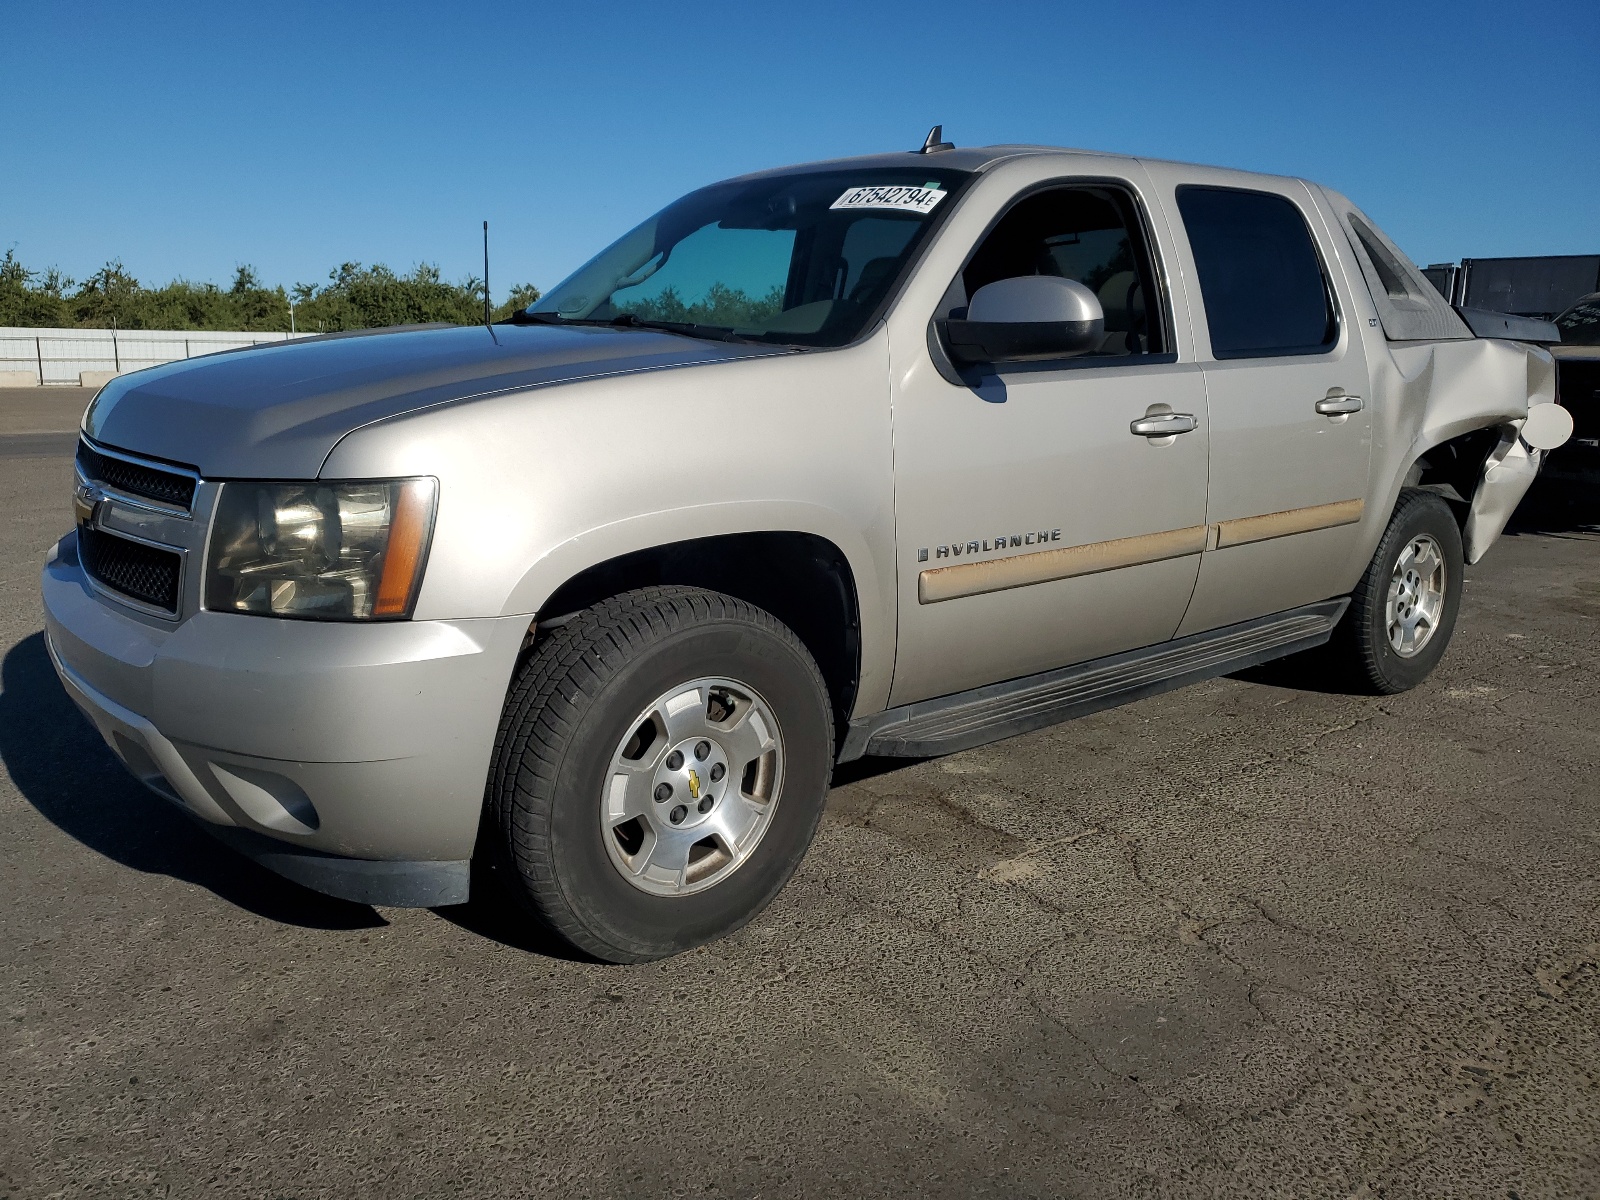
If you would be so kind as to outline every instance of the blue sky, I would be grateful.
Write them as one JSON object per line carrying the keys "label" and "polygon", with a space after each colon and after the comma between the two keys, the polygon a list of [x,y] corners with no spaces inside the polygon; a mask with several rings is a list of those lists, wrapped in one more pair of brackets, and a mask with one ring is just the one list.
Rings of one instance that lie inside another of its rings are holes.
{"label": "blue sky", "polygon": [[452,279],[479,271],[479,221],[491,220],[495,293],[520,280],[547,288],[639,219],[699,183],[774,164],[916,146],[936,120],[956,143],[1045,142],[1307,175],[1347,192],[1420,263],[1474,256],[1600,252],[1600,2],[1545,3],[1053,3],[569,4],[120,5],[10,2],[0,86],[0,241],[33,267],[56,265],[79,279],[114,256],[148,284],[176,276],[225,282],[239,263],[252,263],[267,282],[321,281],[338,262],[438,263]]}

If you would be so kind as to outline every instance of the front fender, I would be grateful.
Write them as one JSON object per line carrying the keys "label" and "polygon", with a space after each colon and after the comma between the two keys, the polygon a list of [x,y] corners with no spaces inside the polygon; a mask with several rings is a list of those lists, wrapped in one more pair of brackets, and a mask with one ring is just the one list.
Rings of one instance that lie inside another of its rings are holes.
{"label": "front fender", "polygon": [[813,535],[832,544],[848,564],[853,577],[861,623],[861,673],[858,693],[864,702],[880,693],[886,696],[893,664],[894,598],[883,583],[894,575],[875,559],[863,535],[840,513],[821,505],[789,500],[766,500],[699,504],[638,514],[595,526],[551,547],[528,567],[505,600],[503,614],[537,613],[558,588],[588,568],[625,555],[675,543],[739,533],[787,532]]}

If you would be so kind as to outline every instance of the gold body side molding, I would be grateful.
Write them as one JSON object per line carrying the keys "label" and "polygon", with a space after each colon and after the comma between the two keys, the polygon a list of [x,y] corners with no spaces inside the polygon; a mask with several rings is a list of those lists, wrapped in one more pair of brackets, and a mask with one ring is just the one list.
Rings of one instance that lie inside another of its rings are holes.
{"label": "gold body side molding", "polygon": [[918,574],[918,601],[926,604],[1151,563],[1254,542],[1357,523],[1363,518],[1364,500],[1356,499],[1186,528],[930,569]]}
{"label": "gold body side molding", "polygon": [[1354,499],[1221,522],[1216,525],[1215,547],[1221,548],[1357,523],[1363,518],[1364,500]]}
{"label": "gold body side molding", "polygon": [[1205,547],[1207,526],[1199,526],[925,570],[918,575],[918,603],[926,604],[1122,568],[1200,553]]}

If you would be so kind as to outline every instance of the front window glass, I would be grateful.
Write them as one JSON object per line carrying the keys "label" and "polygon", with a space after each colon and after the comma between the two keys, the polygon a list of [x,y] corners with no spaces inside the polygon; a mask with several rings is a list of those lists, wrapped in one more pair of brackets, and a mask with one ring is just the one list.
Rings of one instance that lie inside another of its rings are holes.
{"label": "front window glass", "polygon": [[1131,198],[1119,188],[1054,188],[1018,200],[980,244],[962,274],[962,285],[969,298],[986,284],[1017,276],[1046,275],[1076,280],[1096,293],[1105,316],[1105,335],[1095,355],[1124,356],[1164,352],[1163,330],[1151,260],[1140,237],[1140,225]]}
{"label": "front window glass", "polygon": [[571,323],[661,326],[699,335],[821,346],[845,345],[863,333],[968,172],[913,167],[888,170],[844,170],[783,174],[713,185],[682,198],[617,241],[533,306],[527,319]]}

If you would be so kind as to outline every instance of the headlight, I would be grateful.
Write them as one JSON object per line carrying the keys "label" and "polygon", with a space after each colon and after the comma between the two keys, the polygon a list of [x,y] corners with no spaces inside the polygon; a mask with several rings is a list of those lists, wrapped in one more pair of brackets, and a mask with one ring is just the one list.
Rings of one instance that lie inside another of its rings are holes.
{"label": "headlight", "polygon": [[338,620],[406,618],[412,611],[431,534],[437,489],[433,478],[394,481],[309,483],[229,482],[222,486],[212,527],[205,573],[205,607],[213,611]]}

